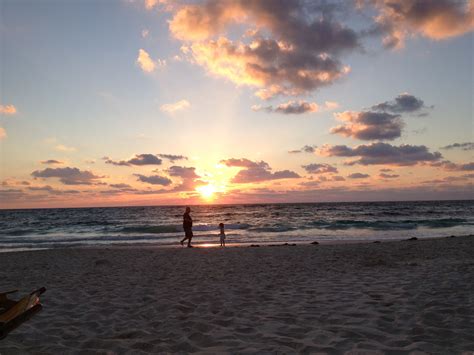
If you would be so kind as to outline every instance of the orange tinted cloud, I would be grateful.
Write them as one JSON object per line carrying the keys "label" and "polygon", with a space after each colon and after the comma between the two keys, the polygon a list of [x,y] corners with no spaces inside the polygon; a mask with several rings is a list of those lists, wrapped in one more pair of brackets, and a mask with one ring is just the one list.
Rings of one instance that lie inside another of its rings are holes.
{"label": "orange tinted cloud", "polygon": [[9,115],[13,115],[17,113],[17,110],[15,106],[13,105],[0,105],[0,114]]}
{"label": "orange tinted cloud", "polygon": [[[181,6],[175,13],[169,25],[170,31],[175,38],[188,42],[182,48],[183,54],[190,60],[206,68],[209,73],[228,79],[238,85],[246,85],[256,88],[256,95],[264,100],[279,95],[300,95],[330,84],[349,72],[349,67],[341,64],[338,58],[342,52],[353,50],[359,46],[356,32],[325,15],[332,11],[332,7],[324,5],[312,7],[301,2],[271,2],[234,0],[236,1],[208,1],[198,4]],[[243,28],[238,39],[232,39],[226,34],[236,23]],[[312,20],[308,20],[307,11],[313,12]]]}
{"label": "orange tinted cloud", "polygon": [[161,111],[171,114],[175,113],[175,112],[184,110],[190,107],[191,105],[188,100],[183,99],[178,101],[174,103],[166,104],[164,104],[160,107]]}
{"label": "orange tinted cloud", "polygon": [[164,66],[166,65],[166,61],[158,59],[157,61],[154,61],[150,56],[144,49],[140,49],[139,52],[136,62],[140,67],[143,71],[148,73],[152,72],[159,66]]}
{"label": "orange tinted cloud", "polygon": [[465,34],[474,29],[474,4],[472,0],[463,1],[453,0],[438,0],[434,1],[418,0],[375,0],[375,6],[380,11],[375,21],[379,24],[381,31],[385,33],[383,40],[385,46],[395,48],[403,46],[404,40],[407,36],[418,33],[426,37],[437,40],[441,40]]}
{"label": "orange tinted cloud", "polygon": [[4,128],[0,127],[0,140],[6,138],[7,136],[6,132]]}

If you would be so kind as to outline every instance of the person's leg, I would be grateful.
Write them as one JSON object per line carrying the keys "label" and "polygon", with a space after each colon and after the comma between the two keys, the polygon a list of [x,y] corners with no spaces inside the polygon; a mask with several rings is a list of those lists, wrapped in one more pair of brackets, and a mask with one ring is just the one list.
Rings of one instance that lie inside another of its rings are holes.
{"label": "person's leg", "polygon": [[193,235],[192,231],[189,231],[187,234],[188,242],[187,247],[191,247],[191,242]]}

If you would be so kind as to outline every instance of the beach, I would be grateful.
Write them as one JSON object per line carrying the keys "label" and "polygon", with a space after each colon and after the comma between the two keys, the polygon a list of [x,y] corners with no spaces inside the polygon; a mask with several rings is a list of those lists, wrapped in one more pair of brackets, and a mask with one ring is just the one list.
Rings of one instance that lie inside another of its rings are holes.
{"label": "beach", "polygon": [[0,342],[0,354],[35,353],[117,353],[196,352],[213,353],[222,352],[345,353],[349,354],[410,353],[461,353],[474,351],[474,236],[423,240],[409,240],[373,243],[324,245],[317,244],[222,248],[202,248],[106,247],[58,249],[0,254],[0,285],[3,290],[20,289],[22,295],[44,285],[48,291],[42,296],[43,310]]}

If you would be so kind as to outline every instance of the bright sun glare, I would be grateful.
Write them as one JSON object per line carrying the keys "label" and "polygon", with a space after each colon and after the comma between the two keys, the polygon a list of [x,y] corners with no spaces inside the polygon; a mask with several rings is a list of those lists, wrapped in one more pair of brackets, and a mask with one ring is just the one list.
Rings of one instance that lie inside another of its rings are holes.
{"label": "bright sun glare", "polygon": [[215,186],[211,184],[207,184],[209,185],[200,186],[196,188],[196,191],[199,192],[203,199],[204,198],[206,200],[213,200],[215,196],[214,195],[217,190]]}

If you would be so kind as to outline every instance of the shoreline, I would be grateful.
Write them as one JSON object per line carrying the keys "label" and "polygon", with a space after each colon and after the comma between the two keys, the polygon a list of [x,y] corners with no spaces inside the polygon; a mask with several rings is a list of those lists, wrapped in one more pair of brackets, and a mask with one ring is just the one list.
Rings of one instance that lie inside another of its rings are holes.
{"label": "shoreline", "polygon": [[[132,243],[128,244],[115,243],[115,244],[76,245],[68,247],[46,248],[35,247],[29,248],[10,248],[0,249],[0,255],[7,253],[38,252],[38,251],[57,250],[86,249],[86,250],[117,249],[156,249],[160,250],[181,249],[187,248],[177,244]],[[262,242],[226,243],[226,248],[268,247],[283,246],[312,245],[316,244],[321,245],[355,245],[360,244],[387,243],[405,241],[411,240],[411,238],[401,238],[384,240],[381,238],[373,240],[362,239],[346,240],[325,240],[303,241]],[[417,241],[435,240],[449,238],[461,238],[474,237],[474,234],[465,234],[463,235],[457,235],[430,237],[424,237],[416,238]],[[214,243],[203,242],[203,243],[196,242],[193,246],[194,249],[222,249],[217,241]]]}
{"label": "shoreline", "polygon": [[364,352],[393,352],[460,353],[474,350],[474,326],[471,319],[474,306],[474,236],[398,242],[281,247],[241,248],[169,248],[85,248],[45,250],[33,253],[4,253],[0,259],[0,275],[4,289],[20,289],[19,296],[44,285],[48,289],[42,297],[43,311],[21,326],[0,343],[0,353],[5,354],[28,353],[83,353],[230,352],[314,352],[325,353]]}

